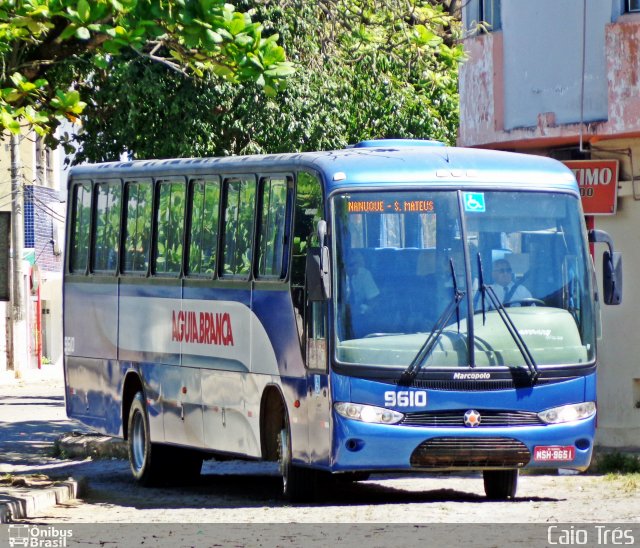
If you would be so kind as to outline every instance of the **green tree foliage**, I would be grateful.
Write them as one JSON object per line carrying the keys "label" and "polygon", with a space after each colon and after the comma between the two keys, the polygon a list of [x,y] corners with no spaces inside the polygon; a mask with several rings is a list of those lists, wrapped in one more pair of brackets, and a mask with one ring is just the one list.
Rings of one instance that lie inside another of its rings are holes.
{"label": "green tree foliage", "polygon": [[112,160],[127,152],[136,157],[178,157],[332,149],[365,139],[387,137],[434,138],[454,143],[458,122],[457,69],[464,56],[458,38],[459,21],[450,13],[451,2],[422,0],[242,0],[238,9],[250,10],[269,32],[278,32],[297,70],[282,93],[266,97],[254,83],[232,86],[224,82],[189,79],[133,56],[96,75],[87,110],[77,160]]}
{"label": "green tree foliage", "polygon": [[[95,70],[106,70],[125,52],[132,52],[141,59],[160,63],[167,69],[186,75],[202,76],[212,74],[232,82],[251,82],[272,94],[282,86],[282,79],[292,72],[292,66],[286,62],[276,34],[262,38],[263,25],[253,21],[248,13],[236,12],[234,7],[223,0],[1,0],[0,5],[0,130],[18,133],[23,125],[32,127],[41,135],[49,134],[63,118],[76,120],[86,106],[77,88],[82,84],[80,76],[93,79]],[[73,70],[59,70],[61,64],[83,64]]]}

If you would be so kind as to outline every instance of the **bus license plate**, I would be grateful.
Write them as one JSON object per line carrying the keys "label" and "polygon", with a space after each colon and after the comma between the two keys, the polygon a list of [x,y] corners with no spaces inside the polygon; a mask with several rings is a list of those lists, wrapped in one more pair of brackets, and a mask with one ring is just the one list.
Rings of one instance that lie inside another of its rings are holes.
{"label": "bus license plate", "polygon": [[575,455],[575,448],[572,446],[536,446],[534,449],[534,461],[541,461],[549,462],[553,461],[570,461],[574,459]]}

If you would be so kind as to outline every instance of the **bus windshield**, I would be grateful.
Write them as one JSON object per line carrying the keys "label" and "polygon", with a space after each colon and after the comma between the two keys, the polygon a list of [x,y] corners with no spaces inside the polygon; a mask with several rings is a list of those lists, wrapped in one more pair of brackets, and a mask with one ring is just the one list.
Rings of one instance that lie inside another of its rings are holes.
{"label": "bus windshield", "polygon": [[[336,354],[337,362],[369,366],[409,366],[424,347],[426,338],[436,338],[421,358],[420,368],[526,367],[526,358],[517,340],[522,341],[537,366],[582,365],[595,359],[595,321],[592,300],[592,277],[578,197],[566,194],[540,192],[435,190],[431,191],[371,192],[342,194],[333,197]],[[507,323],[512,323],[517,333],[510,331]]]}

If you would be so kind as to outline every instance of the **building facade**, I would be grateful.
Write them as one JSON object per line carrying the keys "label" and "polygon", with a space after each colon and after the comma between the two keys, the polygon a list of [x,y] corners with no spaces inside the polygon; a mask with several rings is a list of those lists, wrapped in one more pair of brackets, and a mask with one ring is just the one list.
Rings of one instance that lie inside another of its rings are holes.
{"label": "building facade", "polygon": [[[22,297],[24,321],[14,322],[12,300],[0,300],[0,373],[5,372],[19,377],[29,370],[48,367],[53,363],[62,360],[62,273],[65,206],[60,174],[61,152],[49,150],[34,132],[26,132],[21,135],[19,149],[20,166],[19,179],[23,194],[24,246],[23,260],[24,292]],[[0,212],[7,220],[13,213],[13,202],[17,195],[12,191],[11,156],[10,138],[6,137],[0,143]],[[8,277],[10,283],[13,274],[10,261],[4,261],[4,282]],[[11,223],[3,223],[1,230],[11,229]],[[9,282],[10,294],[14,288]]]}
{"label": "building facade", "polygon": [[[459,145],[506,150],[549,156],[568,163],[572,169],[582,165],[597,166],[594,160],[606,160],[618,167],[617,176],[598,177],[597,173],[576,171],[581,188],[586,213],[590,195],[608,184],[613,195],[608,206],[587,217],[587,224],[607,231],[613,238],[617,251],[623,251],[625,276],[623,305],[616,307],[602,307],[603,335],[599,343],[598,445],[616,448],[640,448],[640,359],[634,343],[634,333],[638,315],[635,308],[640,302],[640,280],[632,274],[640,268],[640,55],[640,0],[535,0],[469,0],[463,7],[463,22],[468,33],[464,42],[468,58],[460,70],[460,116]],[[594,260],[599,277],[602,250],[596,248]],[[592,161],[588,164],[571,164],[572,161]]]}

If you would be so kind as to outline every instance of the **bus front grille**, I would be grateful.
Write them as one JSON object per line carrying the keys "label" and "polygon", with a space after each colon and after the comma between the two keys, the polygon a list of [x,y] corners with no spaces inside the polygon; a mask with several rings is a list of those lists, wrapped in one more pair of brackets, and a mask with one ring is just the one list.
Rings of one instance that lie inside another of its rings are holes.
{"label": "bus front grille", "polygon": [[[540,419],[536,413],[530,412],[508,411],[491,411],[478,409],[482,420],[478,427],[512,427],[544,425],[545,423]],[[404,418],[399,424],[406,426],[431,427],[465,427],[464,420],[465,409],[456,411],[436,412],[423,412],[407,413]]]}
{"label": "bus front grille", "polygon": [[427,440],[418,446],[411,455],[410,462],[413,467],[430,468],[471,468],[494,467],[522,467],[529,462],[531,455],[526,446],[521,442],[512,438],[500,437],[439,437]]}

